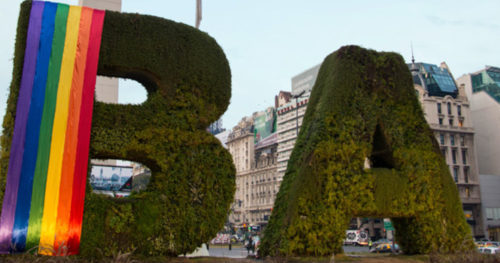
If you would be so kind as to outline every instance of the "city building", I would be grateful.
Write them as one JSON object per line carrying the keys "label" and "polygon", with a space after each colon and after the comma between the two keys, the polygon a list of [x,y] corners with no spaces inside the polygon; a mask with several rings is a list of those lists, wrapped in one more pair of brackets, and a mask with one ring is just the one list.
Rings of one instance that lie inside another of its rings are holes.
{"label": "city building", "polygon": [[500,135],[497,131],[500,126],[500,68],[488,66],[486,68],[475,73],[464,75],[457,79],[457,83],[464,87],[466,93],[471,105],[471,115],[476,134],[476,146],[478,150],[478,157],[479,173],[489,175],[500,175],[500,139]]}
{"label": "city building", "polygon": [[433,131],[442,153],[449,167],[451,175],[457,186],[467,222],[471,228],[474,237],[485,237],[481,207],[481,197],[478,168],[474,140],[475,133],[472,121],[474,117],[471,113],[471,108],[463,87],[458,87],[445,62],[439,66],[431,64],[413,62],[408,65],[412,75],[415,89],[427,122]]}
{"label": "city building", "polygon": [[498,241],[500,237],[500,194],[498,190],[500,186],[500,162],[498,162],[500,155],[500,136],[497,131],[500,124],[500,68],[491,66],[487,66],[478,72],[463,75],[457,79],[457,83],[463,88],[470,102],[471,107],[471,115],[476,135],[475,140],[477,152],[477,160],[479,168],[481,193],[485,229],[488,237]]}
{"label": "city building", "polygon": [[208,128],[207,127],[207,131],[214,135],[218,134],[225,131],[225,128],[223,128],[223,123],[221,118],[216,121],[210,124]]}
{"label": "city building", "polygon": [[253,113],[252,117],[246,117],[241,120],[237,126],[229,133],[226,144],[233,158],[234,164],[236,168],[236,190],[234,202],[231,207],[231,212],[228,219],[229,223],[238,228],[247,227],[254,227],[255,230],[259,230],[266,225],[269,219],[280,184],[277,177],[277,135],[275,132],[275,113],[274,108],[270,107],[266,111]]}
{"label": "city building", "polygon": [[227,149],[229,147],[225,144],[227,143],[230,132],[229,130],[225,130],[219,133],[214,135],[221,143],[222,146]]}
{"label": "city building", "polygon": [[292,93],[282,91],[276,96],[275,101],[277,112],[278,155],[278,180],[281,182],[286,171],[289,158],[294,147],[297,136],[300,129],[305,112],[307,108],[307,104],[321,65],[317,65],[297,75],[292,78]]}
{"label": "city building", "polygon": [[500,241],[500,191],[497,190],[500,189],[500,176],[496,175],[489,175],[479,174],[479,180],[481,184],[481,199],[483,206],[483,212],[484,218],[483,223],[486,228],[488,235],[485,237],[493,241]]}
{"label": "city building", "polygon": [[488,235],[486,236],[489,240],[496,241],[500,241],[500,180],[500,176],[496,175],[484,175],[480,174],[480,178],[481,194],[483,209],[484,220],[483,223],[487,230]]}

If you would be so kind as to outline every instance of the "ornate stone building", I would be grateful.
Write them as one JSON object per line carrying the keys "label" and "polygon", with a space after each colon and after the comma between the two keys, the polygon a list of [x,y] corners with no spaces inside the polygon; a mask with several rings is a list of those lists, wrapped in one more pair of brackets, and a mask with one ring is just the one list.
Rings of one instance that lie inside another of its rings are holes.
{"label": "ornate stone building", "polygon": [[479,237],[484,237],[484,230],[481,209],[481,197],[479,179],[479,174],[474,142],[474,130],[471,116],[470,105],[462,85],[458,88],[445,62],[439,66],[425,63],[413,63],[408,65],[412,74],[415,88],[427,122],[433,131],[459,192],[465,216],[474,236]]}
{"label": "ornate stone building", "polygon": [[275,133],[267,137],[255,144],[254,136],[253,121],[253,117],[245,117],[232,131],[229,135],[227,143],[228,149],[232,156],[236,169],[236,187],[235,200],[231,207],[231,213],[228,220],[236,227],[251,226],[255,226],[262,227],[266,225],[269,219],[276,196],[279,190],[279,182],[276,175],[277,171],[277,134]]}

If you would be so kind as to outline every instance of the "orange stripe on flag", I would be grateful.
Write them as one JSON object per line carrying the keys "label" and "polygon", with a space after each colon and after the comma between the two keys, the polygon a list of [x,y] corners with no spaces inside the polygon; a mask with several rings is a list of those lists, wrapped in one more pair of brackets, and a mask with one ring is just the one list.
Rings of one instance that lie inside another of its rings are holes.
{"label": "orange stripe on flag", "polygon": [[75,173],[71,210],[71,214],[69,230],[69,248],[68,255],[78,254],[80,242],[81,234],[86,183],[90,135],[95,86],[97,71],[101,39],[105,12],[101,10],[94,10],[87,57],[87,63],[85,71],[85,76],[82,97],[82,107],[79,127]]}
{"label": "orange stripe on flag", "polygon": [[64,151],[63,164],[61,174],[60,193],[59,198],[56,229],[56,234],[54,242],[54,250],[63,252],[67,251],[68,241],[68,233],[71,209],[73,183],[74,181],[74,174],[78,133],[78,127],[80,118],[80,114],[82,102],[82,94],[90,32],[92,20],[93,9],[83,7],[80,19],[80,23],[76,54],[73,75],[70,97],[68,118],[67,125]]}

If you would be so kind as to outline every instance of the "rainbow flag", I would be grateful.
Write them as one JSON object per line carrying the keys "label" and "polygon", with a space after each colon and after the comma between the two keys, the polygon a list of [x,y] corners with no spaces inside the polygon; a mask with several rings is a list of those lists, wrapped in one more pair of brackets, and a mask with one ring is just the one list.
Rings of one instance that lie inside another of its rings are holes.
{"label": "rainbow flag", "polygon": [[21,252],[37,246],[39,253],[48,255],[63,254],[77,254],[79,250],[86,182],[92,113],[101,36],[105,12],[85,7],[37,1],[33,1],[28,26],[23,68],[18,97],[5,192],[0,221],[0,253],[8,253]]}

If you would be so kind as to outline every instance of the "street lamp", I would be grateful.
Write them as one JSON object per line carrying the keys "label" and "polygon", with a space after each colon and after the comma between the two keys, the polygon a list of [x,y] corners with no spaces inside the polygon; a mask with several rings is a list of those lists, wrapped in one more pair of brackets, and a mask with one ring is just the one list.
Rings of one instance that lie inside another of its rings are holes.
{"label": "street lamp", "polygon": [[298,94],[292,96],[296,101],[296,141],[298,138],[298,133],[299,129],[298,126],[298,98],[302,96],[305,92],[305,90],[304,90]]}

